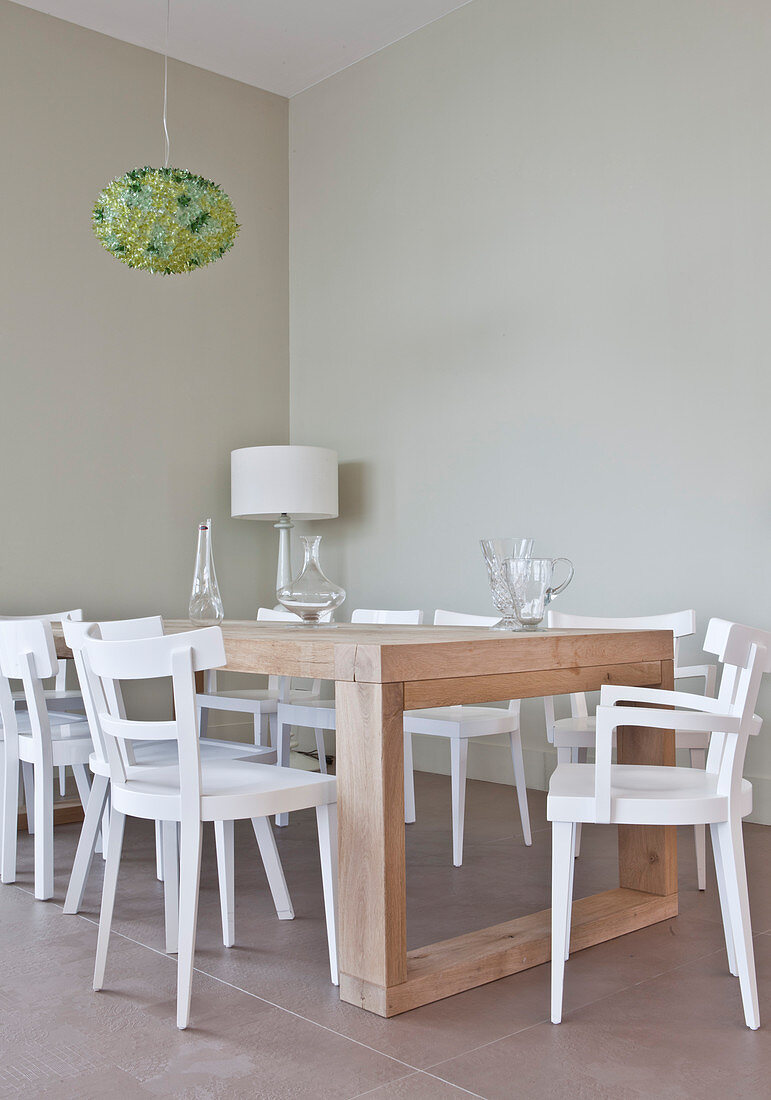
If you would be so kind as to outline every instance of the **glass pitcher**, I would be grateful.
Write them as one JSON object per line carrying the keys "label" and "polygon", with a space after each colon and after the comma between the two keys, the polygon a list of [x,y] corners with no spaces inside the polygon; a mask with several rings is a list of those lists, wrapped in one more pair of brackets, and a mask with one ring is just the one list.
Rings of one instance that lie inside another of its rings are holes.
{"label": "glass pitcher", "polygon": [[[568,586],[574,576],[574,568],[569,559],[563,557],[551,559],[545,558],[507,558],[504,563],[504,574],[517,618],[525,629],[534,629],[542,622],[547,604]],[[558,563],[563,563],[568,569],[567,577],[558,585],[554,585],[554,572]]]}
{"label": "glass pitcher", "polygon": [[207,626],[220,624],[224,618],[224,611],[215,573],[211,539],[211,518],[199,523],[197,548],[193,583],[189,605],[189,619],[194,624]]}
{"label": "glass pitcher", "polygon": [[493,603],[496,609],[502,617],[501,622],[491,629],[496,630],[520,630],[522,627],[515,614],[510,591],[503,572],[503,564],[507,558],[528,558],[532,555],[534,543],[533,538],[498,538],[479,540],[487,568]]}
{"label": "glass pitcher", "polygon": [[319,548],[322,536],[301,536],[304,553],[303,568],[298,577],[277,590],[277,599],[285,609],[294,613],[300,617],[304,625],[319,624],[324,613],[330,612],[343,603],[346,594],[344,589],[327,578],[320,567],[319,558]]}

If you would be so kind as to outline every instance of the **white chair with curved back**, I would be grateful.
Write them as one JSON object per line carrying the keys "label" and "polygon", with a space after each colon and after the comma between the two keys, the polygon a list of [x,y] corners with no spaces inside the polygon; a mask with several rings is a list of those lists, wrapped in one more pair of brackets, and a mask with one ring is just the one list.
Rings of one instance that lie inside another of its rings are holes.
{"label": "white chair with curved back", "polygon": [[[683,665],[679,658],[680,639],[694,635],[696,628],[696,617],[693,609],[659,615],[630,617],[603,617],[576,615],[553,611],[548,611],[547,626],[552,628],[571,629],[670,630],[674,637],[674,679],[704,679],[706,697],[714,697],[717,667],[714,662],[695,665]],[[582,692],[571,695],[571,718],[555,719],[555,698],[550,696],[544,699],[547,740],[557,748],[557,762],[585,762],[588,749],[593,748],[595,743],[595,716],[589,715],[586,695]],[[676,733],[677,749],[689,750],[691,767],[705,767],[710,735],[702,732],[682,730]],[[698,890],[706,890],[706,831],[704,826],[698,824],[694,827]],[[576,854],[580,853],[581,833],[579,824],[576,841]]]}
{"label": "white chair with curved back", "polygon": [[[74,773],[84,810],[89,800],[88,758],[92,749],[87,721],[66,713],[56,714],[49,710],[44,681],[56,676],[59,667],[51,620],[22,618],[0,621],[0,711],[3,723],[3,786],[1,879],[5,884],[16,880],[19,780],[20,767],[25,764],[32,769],[32,788],[27,795],[27,814],[34,819],[34,894],[37,899],[46,900],[53,896],[54,854],[53,800],[54,792],[54,769],[70,767]],[[9,684],[14,679],[22,680],[25,709],[20,709]]]}
{"label": "white chair with curved back", "polygon": [[[93,678],[100,731],[104,734],[111,781],[110,826],[93,985],[98,991],[103,985],[126,816],[180,823],[179,937],[177,993],[177,1026],[184,1029],[189,1024],[200,876],[202,825],[209,821],[220,827],[239,819],[260,819],[269,831],[268,815],[315,807],[317,817],[331,977],[338,984],[336,933],[336,780],[331,777],[244,760],[202,760],[194,674],[226,665],[223,633],[217,626],[163,637],[130,641],[108,641],[89,637],[83,650],[86,667]],[[122,715],[109,688],[114,682],[171,679],[175,718],[164,721],[131,721]],[[177,747],[177,765],[129,764],[124,751],[127,742],[167,740]]]}
{"label": "white chair with curved back", "polygon": [[[283,699],[300,704],[311,704],[321,698],[321,680],[313,680],[308,688],[292,686],[288,677],[269,676],[267,688],[254,688],[240,687],[221,691],[217,685],[217,670],[211,670],[204,676],[204,691],[196,694],[196,702],[200,712],[201,737],[207,736],[208,712],[212,710],[248,714],[252,716],[254,725],[254,744],[276,746],[276,720],[278,703]],[[299,616],[285,610],[260,607],[257,613],[257,622],[299,622]]]}
{"label": "white chair with curved back", "polygon": [[[50,712],[61,713],[74,712],[83,715],[83,701],[79,690],[66,688],[67,660],[59,657],[53,687],[44,688],[44,698]],[[66,620],[76,621],[82,619],[83,615],[82,609],[72,609],[67,611],[23,616],[0,616],[0,621],[21,621],[33,619],[58,624]],[[27,826],[30,833],[34,832],[34,791],[32,779],[32,766],[27,762],[23,762],[22,767],[27,813]],[[60,796],[64,797],[66,790],[66,769],[63,765],[58,767]],[[24,709],[26,704],[23,690],[11,693],[17,709]]]}
{"label": "white chair with curved back", "polygon": [[[415,822],[415,805],[412,742],[413,733],[449,739],[451,754],[453,866],[462,866],[468,740],[501,734],[509,737],[520,818],[525,845],[532,844],[520,729],[520,700],[510,700],[507,708],[491,706],[463,705],[408,711],[404,714],[405,816],[407,822]],[[500,618],[466,614],[438,609],[434,617],[434,626],[467,626],[490,627],[499,622]]]}
{"label": "white chair with curved back", "polygon": [[[109,769],[105,736],[100,728],[93,686],[84,662],[83,649],[89,637],[100,637],[104,640],[125,641],[164,637],[163,621],[159,615],[135,619],[99,622],[68,622],[63,625],[65,640],[72,651],[88,719],[93,749],[89,759],[93,780],[63,908],[64,914],[77,914],[82,904],[83,894],[95,851],[100,824],[109,812]],[[156,821],[156,836],[163,852],[165,893],[166,911],[166,952],[176,952],[177,864],[177,845],[176,824],[171,829],[161,821]],[[201,760],[234,759],[259,760],[264,763],[275,763],[275,751],[262,747],[209,738],[201,742]],[[173,765],[177,759],[176,746],[167,740],[143,740],[135,746],[126,744],[127,762],[160,766]],[[287,909],[283,874],[276,867],[275,845],[262,829],[257,838],[279,915]],[[218,842],[217,852],[220,868],[220,888],[225,906],[228,888],[226,869],[223,864],[228,854]],[[108,686],[115,707],[124,717],[126,712],[120,684],[115,683]]]}
{"label": "white chair with curved back", "polygon": [[[277,741],[278,765],[287,766],[290,760],[290,735],[292,726],[314,729],[318,759],[321,772],[325,774],[327,770],[324,732],[336,730],[336,713],[334,700],[295,701],[290,698],[279,703],[277,720],[278,728]],[[423,610],[354,609],[350,622],[368,625],[420,625],[423,620]],[[276,824],[282,827],[288,825],[288,816],[280,815],[276,820]]]}
{"label": "white chair with curved back", "polygon": [[[746,1024],[754,1031],[760,1022],[741,820],[752,810],[752,785],[742,777],[748,737],[759,733],[762,721],[754,712],[763,675],[771,672],[771,633],[717,619],[710,620],[703,649],[718,656],[723,668],[717,699],[682,692],[632,687],[603,686],[596,714],[596,764],[560,762],[550,780],[546,816],[552,823],[552,907],[551,1022],[561,1022],[565,962],[569,954],[575,833],[577,825],[582,822],[640,825],[710,825],[729,971],[739,979]],[[629,724],[655,730],[674,728],[710,736],[706,769],[611,764],[615,730]]]}

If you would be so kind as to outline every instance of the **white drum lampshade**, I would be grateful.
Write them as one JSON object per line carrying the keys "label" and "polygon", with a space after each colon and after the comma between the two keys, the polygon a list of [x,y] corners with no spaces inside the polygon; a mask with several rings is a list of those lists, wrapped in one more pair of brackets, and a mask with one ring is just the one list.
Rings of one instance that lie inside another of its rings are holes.
{"label": "white drum lampshade", "polygon": [[307,520],[331,519],[338,516],[338,455],[331,449],[310,446],[286,445],[239,448],[231,452],[231,516],[242,518],[275,522],[275,526],[279,531],[279,551],[276,588],[280,588],[291,581],[289,534],[293,525],[290,519]]}
{"label": "white drum lampshade", "polygon": [[330,519],[338,516],[338,457],[335,451],[322,447],[285,445],[240,448],[231,452],[231,513],[233,517],[277,521],[284,513],[298,520]]}

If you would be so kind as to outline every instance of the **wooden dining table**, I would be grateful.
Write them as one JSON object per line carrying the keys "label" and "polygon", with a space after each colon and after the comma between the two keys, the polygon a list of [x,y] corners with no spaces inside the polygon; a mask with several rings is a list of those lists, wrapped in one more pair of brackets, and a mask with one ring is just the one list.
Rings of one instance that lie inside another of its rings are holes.
{"label": "wooden dining table", "polygon": [[[222,625],[229,671],[334,681],[337,715],[336,754],[339,832],[339,951],[341,1000],[386,1018],[545,962],[549,959],[550,909],[407,951],[402,715],[404,710],[597,690],[604,684],[673,687],[673,636],[669,631],[539,630],[511,634],[486,628],[341,624],[316,626],[226,620]],[[674,916],[678,909],[675,829],[661,826],[620,826],[619,830],[619,886],[574,902],[571,951],[579,950]],[[625,727],[618,734],[618,762],[675,765],[675,732]],[[190,629],[189,622],[167,621],[167,632]]]}

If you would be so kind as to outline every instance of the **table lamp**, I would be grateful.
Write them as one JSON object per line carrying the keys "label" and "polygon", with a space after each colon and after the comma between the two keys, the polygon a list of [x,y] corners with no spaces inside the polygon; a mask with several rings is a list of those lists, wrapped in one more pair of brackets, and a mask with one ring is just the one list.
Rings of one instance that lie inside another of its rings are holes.
{"label": "table lamp", "polygon": [[279,532],[279,544],[276,589],[291,582],[290,533],[293,527],[292,520],[316,520],[338,517],[338,456],[334,450],[312,446],[286,445],[246,447],[231,451],[231,516],[254,520],[275,521],[274,526]]}

